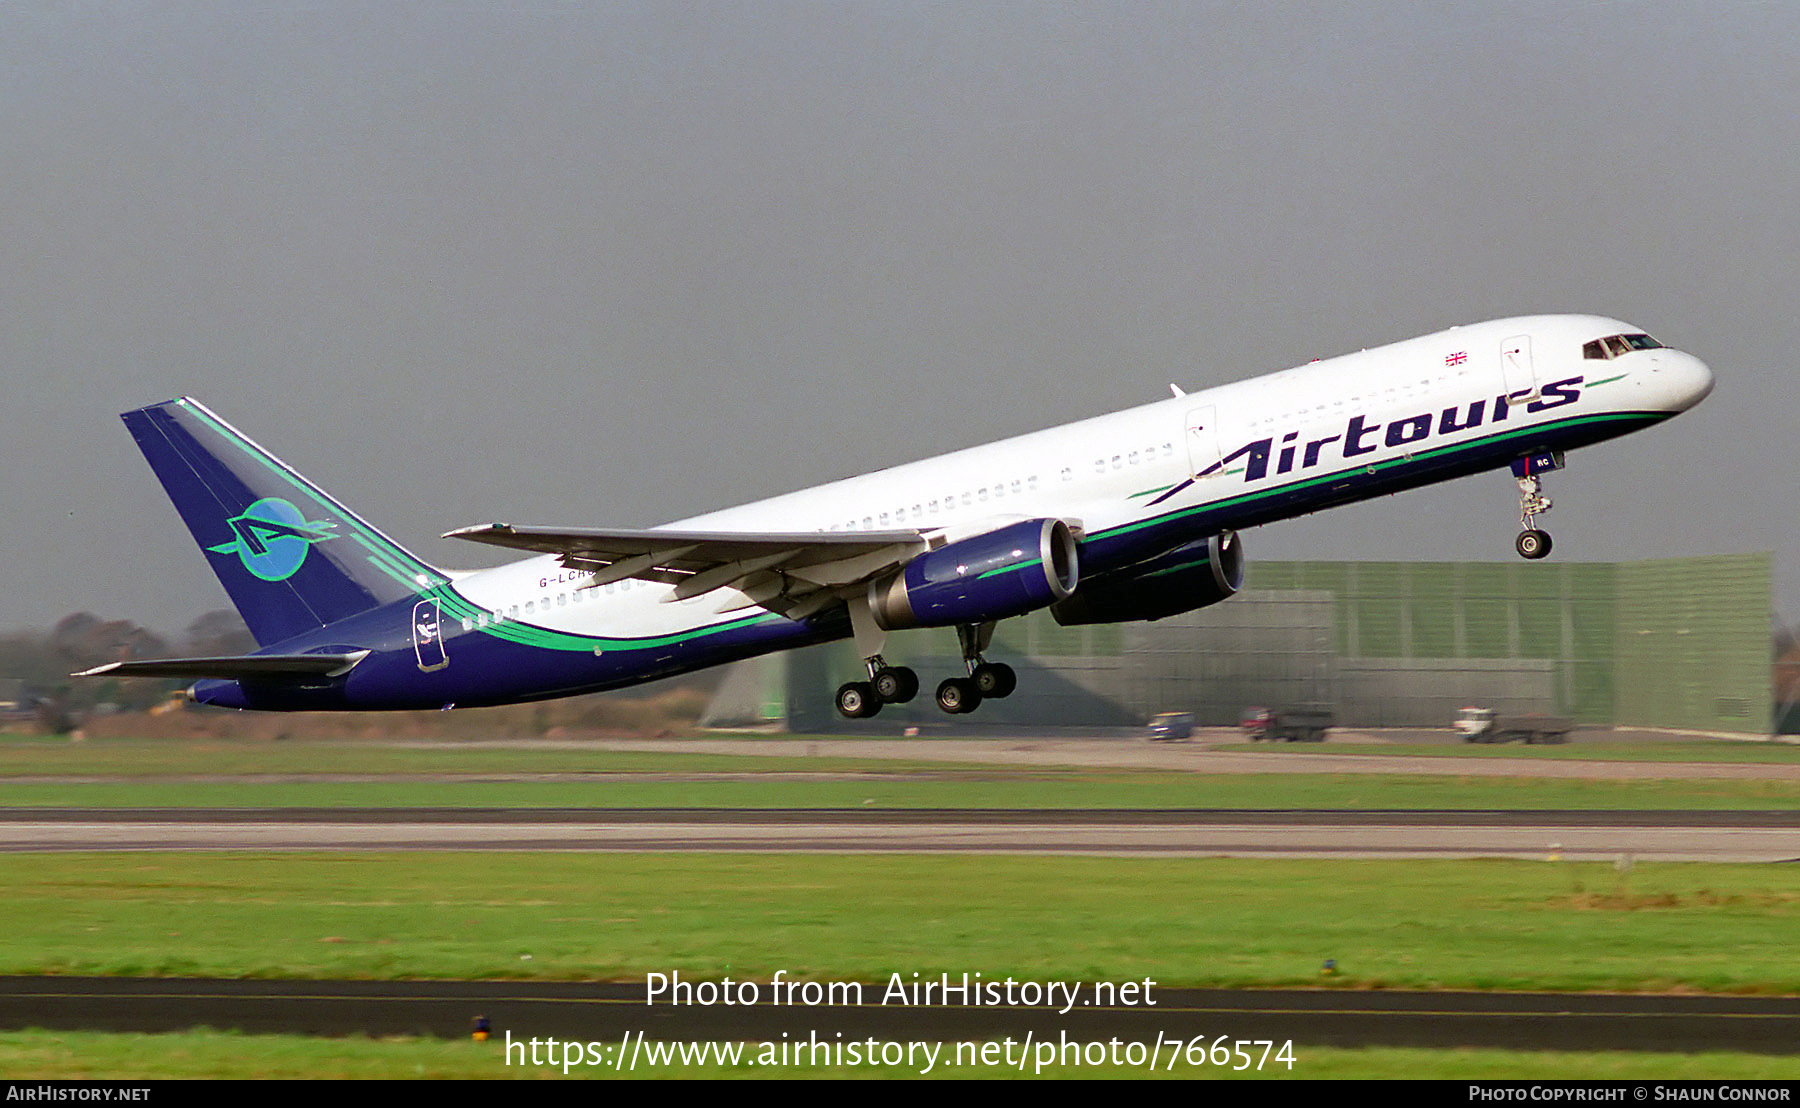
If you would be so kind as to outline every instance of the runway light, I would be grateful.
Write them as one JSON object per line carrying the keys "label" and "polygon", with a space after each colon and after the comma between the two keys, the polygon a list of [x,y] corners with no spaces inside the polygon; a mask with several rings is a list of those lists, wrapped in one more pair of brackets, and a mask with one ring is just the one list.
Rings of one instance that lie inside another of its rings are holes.
{"label": "runway light", "polygon": [[1322,976],[1335,976],[1337,973],[1337,964],[1335,960],[1327,958],[1324,962],[1320,972]]}
{"label": "runway light", "polygon": [[473,1021],[472,1039],[477,1042],[484,1042],[488,1040],[490,1032],[490,1021],[483,1015],[477,1015]]}

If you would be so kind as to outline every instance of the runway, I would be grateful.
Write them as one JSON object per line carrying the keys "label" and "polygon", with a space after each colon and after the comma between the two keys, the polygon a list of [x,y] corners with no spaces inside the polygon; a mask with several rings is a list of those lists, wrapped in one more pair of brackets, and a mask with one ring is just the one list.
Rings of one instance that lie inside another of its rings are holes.
{"label": "runway", "polygon": [[1063,853],[1109,855],[1382,858],[1510,858],[1550,860],[1777,862],[1800,860],[1800,813],[1788,811],[1521,811],[959,810],[521,809],[95,809],[0,809],[0,852],[172,850],[265,851],[520,850],[598,851]]}
{"label": "runway", "polygon": [[[1326,744],[1274,745],[1265,752],[1218,748],[1241,744],[1242,736],[1228,728],[1201,730],[1191,742],[1149,742],[1134,733],[1105,737],[1070,738],[1033,736],[1015,738],[845,739],[765,738],[753,739],[598,740],[580,743],[536,740],[524,745],[544,749],[588,749],[636,753],[681,753],[795,758],[834,757],[1024,766],[1165,770],[1209,774],[1380,774],[1623,780],[1800,780],[1800,760],[1753,763],[1530,756],[1526,754],[1467,757],[1379,753],[1387,741],[1377,734],[1344,729],[1334,730]],[[1412,742],[1434,736],[1449,751],[1461,746],[1437,732],[1413,733]]]}
{"label": "runway", "polygon": [[[240,981],[236,980],[0,978],[0,1026],[155,1031],[201,1026],[267,1033],[466,1036],[476,1015],[489,1018],[496,1036],[617,1043],[632,1033],[667,1041],[885,1040],[983,1041],[1064,1036],[1075,1041],[1293,1040],[1297,1054],[1318,1046],[1492,1047],[1527,1050],[1734,1051],[1791,1054],[1800,1040],[1800,998],[1157,989],[1153,1007],[1022,1008],[945,1006],[646,1006],[641,983]],[[16,808],[0,809],[0,851],[303,851],[482,850],[778,852],[906,852],[1349,858],[1513,858],[1539,860],[1774,862],[1800,860],[1800,811],[1580,811],[963,809],[229,808]],[[1136,766],[1207,772],[1348,772],[1620,778],[1792,777],[1796,766],[1499,758],[1471,759],[1233,752],[1101,740],[895,743],[890,757],[1035,765]],[[718,742],[720,753],[833,755],[835,742]],[[876,744],[854,740],[855,753],[868,758]]]}
{"label": "runway", "polygon": [[1291,1040],[1300,1059],[1308,1047],[1402,1046],[1430,1048],[1479,1047],[1539,1050],[1716,1051],[1791,1054],[1800,1040],[1800,998],[1562,994],[1150,989],[1155,1005],[1048,1007],[878,1004],[883,985],[868,982],[863,1005],[774,1005],[763,982],[763,1003],[751,1005],[646,1005],[643,983],[301,981],[0,977],[0,1029],[38,1028],[156,1032],[204,1026],[252,1033],[468,1036],[477,1015],[488,1018],[495,1038],[616,1042],[636,1033],[658,1040],[764,1041],[881,1039],[940,1042],[1015,1039],[1149,1042],[1202,1039]]}

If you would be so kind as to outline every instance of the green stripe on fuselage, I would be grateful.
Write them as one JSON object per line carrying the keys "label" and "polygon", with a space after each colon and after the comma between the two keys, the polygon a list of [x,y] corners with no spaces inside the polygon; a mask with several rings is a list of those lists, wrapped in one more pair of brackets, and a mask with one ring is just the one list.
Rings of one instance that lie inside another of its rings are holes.
{"label": "green stripe on fuselage", "polygon": [[[444,612],[453,618],[470,620],[474,631],[527,646],[569,652],[618,651],[662,648],[769,621],[787,619],[777,613],[763,611],[721,623],[645,638],[625,638],[585,635],[557,630],[509,618],[495,622],[492,612],[474,604],[447,585],[429,590],[427,595],[438,599]],[[478,621],[485,613],[490,621],[483,627]]]}
{"label": "green stripe on fuselage", "polygon": [[1112,538],[1196,514],[1249,504],[1275,496],[1330,483],[1359,472],[1372,475],[1386,469],[1492,446],[1506,441],[1585,425],[1625,421],[1651,424],[1668,418],[1674,413],[1607,413],[1533,425],[1477,439],[1366,465],[1355,466],[1178,510],[1097,532],[1092,538]]}

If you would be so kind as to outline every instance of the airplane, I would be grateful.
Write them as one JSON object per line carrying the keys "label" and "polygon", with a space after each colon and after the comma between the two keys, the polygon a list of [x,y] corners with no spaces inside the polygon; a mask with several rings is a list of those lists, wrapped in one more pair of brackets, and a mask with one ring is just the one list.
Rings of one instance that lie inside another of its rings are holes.
{"label": "airplane", "polygon": [[955,628],[965,671],[937,685],[936,706],[957,715],[1015,691],[1015,671],[983,656],[999,621],[1045,608],[1063,625],[1163,619],[1228,599],[1244,582],[1243,529],[1480,472],[1509,469],[1519,489],[1518,555],[1539,560],[1552,549],[1536,518],[1551,509],[1541,476],[1564,466],[1566,452],[1660,423],[1702,401],[1714,384],[1707,365],[1614,318],[1548,314],[1473,324],[1290,369],[1145,405],[640,531],[485,523],[444,535],[533,555],[495,568],[461,573],[427,564],[190,397],[154,404],[121,416],[260,646],[247,656],[117,661],[77,675],[192,679],[187,697],[202,704],[269,711],[487,707],[618,688],[781,650],[852,637],[867,672],[837,689],[836,708],[846,718],[866,718],[918,694],[919,675],[882,657],[889,634],[912,628]]}

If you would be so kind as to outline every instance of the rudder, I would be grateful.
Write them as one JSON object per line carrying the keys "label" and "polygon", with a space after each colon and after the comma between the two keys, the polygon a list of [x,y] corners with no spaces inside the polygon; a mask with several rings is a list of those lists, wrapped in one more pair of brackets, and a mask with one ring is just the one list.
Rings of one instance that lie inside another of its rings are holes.
{"label": "rudder", "polygon": [[122,414],[127,426],[258,643],[264,647],[448,582],[446,574],[422,561],[196,401],[185,397]]}

